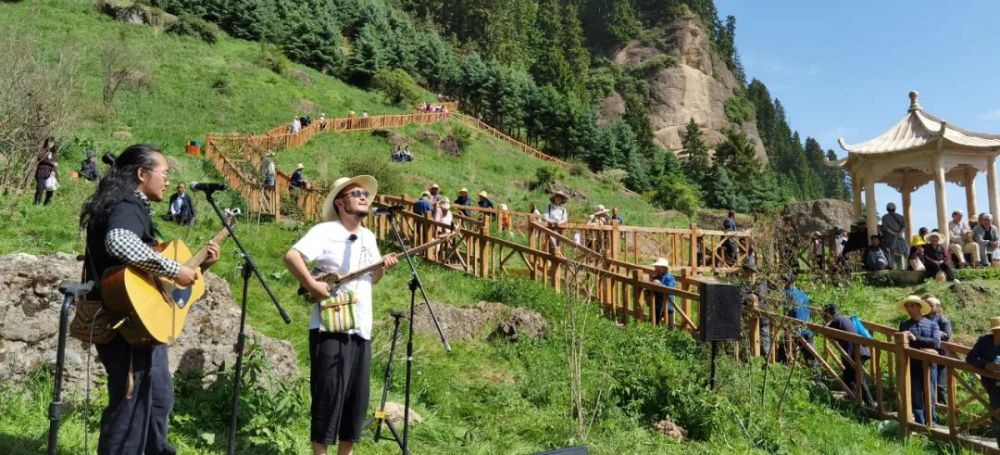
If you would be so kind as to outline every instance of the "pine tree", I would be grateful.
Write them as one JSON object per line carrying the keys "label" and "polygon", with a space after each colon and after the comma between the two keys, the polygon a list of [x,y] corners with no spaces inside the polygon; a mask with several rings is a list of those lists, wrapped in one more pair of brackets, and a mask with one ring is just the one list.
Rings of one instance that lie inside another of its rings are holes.
{"label": "pine tree", "polygon": [[761,171],[761,164],[756,156],[756,151],[752,142],[743,131],[735,127],[730,127],[725,130],[726,139],[717,146],[714,158],[715,166],[724,168],[731,172],[740,188],[754,181]]}
{"label": "pine tree", "polygon": [[749,201],[741,192],[735,183],[733,182],[725,168],[714,166],[710,177],[704,186],[703,191],[705,203],[711,208],[733,210],[741,212],[745,212],[749,210]]}
{"label": "pine tree", "polygon": [[686,157],[682,165],[682,169],[690,181],[700,184],[705,181],[711,169],[711,164],[708,152],[708,147],[705,142],[700,127],[692,118],[687,125],[685,134],[682,143]]}

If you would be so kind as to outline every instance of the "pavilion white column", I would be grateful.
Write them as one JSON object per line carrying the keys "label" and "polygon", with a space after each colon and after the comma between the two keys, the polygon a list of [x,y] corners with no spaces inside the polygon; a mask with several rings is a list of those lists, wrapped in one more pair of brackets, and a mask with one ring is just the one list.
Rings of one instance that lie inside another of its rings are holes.
{"label": "pavilion white column", "polygon": [[862,216],[862,182],[858,180],[858,175],[852,172],[851,177],[852,200],[853,208],[853,215],[856,219]]}
{"label": "pavilion white column", "polygon": [[907,242],[910,242],[913,236],[913,221],[911,201],[911,191],[908,185],[906,185],[904,180],[902,192],[903,215],[905,219],[905,233]]}
{"label": "pavilion white column", "polygon": [[990,213],[995,217],[998,216],[998,198],[998,193],[996,167],[996,156],[993,156],[988,159],[987,174],[987,186],[988,192]]}
{"label": "pavilion white column", "polygon": [[974,220],[977,213],[978,213],[976,197],[975,180],[977,170],[973,167],[968,168],[964,184],[966,193],[967,205],[968,212],[965,220],[967,221]]}
{"label": "pavilion white column", "polygon": [[866,224],[869,237],[878,234],[878,221],[876,218],[876,206],[874,186],[874,176],[870,175],[865,175],[865,193],[866,215]]}
{"label": "pavilion white column", "polygon": [[[948,212],[945,185],[945,172],[940,155],[936,155],[934,161],[934,173],[935,191],[937,207],[937,212],[938,228],[941,233],[948,233]],[[946,234],[942,243],[947,246],[948,238]],[[911,221],[907,220],[908,224]]]}

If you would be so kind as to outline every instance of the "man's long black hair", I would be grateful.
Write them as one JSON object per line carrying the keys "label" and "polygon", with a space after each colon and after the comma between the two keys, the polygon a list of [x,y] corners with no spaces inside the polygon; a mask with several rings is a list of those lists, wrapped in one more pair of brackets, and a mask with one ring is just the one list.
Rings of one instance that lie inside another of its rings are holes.
{"label": "man's long black hair", "polygon": [[106,221],[117,203],[136,190],[139,186],[138,169],[143,168],[152,170],[156,164],[155,155],[162,153],[159,147],[149,144],[136,144],[130,146],[117,156],[109,153],[103,155],[102,161],[110,166],[110,170],[100,181],[95,192],[86,201],[81,212],[79,223],[81,229],[85,229],[92,223],[102,223]]}

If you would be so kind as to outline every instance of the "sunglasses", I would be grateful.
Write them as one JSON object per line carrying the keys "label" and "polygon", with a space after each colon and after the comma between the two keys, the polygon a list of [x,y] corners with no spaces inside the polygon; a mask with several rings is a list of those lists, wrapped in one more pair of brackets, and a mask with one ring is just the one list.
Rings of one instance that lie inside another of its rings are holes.
{"label": "sunglasses", "polygon": [[351,191],[346,192],[341,195],[341,199],[350,196],[356,198],[361,198],[362,196],[366,199],[370,198],[371,193],[368,192],[368,191],[356,189]]}

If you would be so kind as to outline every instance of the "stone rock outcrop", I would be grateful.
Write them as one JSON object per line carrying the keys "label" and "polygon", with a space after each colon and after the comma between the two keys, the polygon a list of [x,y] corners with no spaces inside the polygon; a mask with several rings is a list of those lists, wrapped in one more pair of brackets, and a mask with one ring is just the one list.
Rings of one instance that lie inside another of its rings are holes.
{"label": "stone rock outcrop", "polygon": [[655,425],[656,431],[666,437],[674,439],[679,442],[686,440],[688,433],[686,429],[670,420],[664,420],[659,421]]}
{"label": "stone rock outcrop", "polygon": [[[710,52],[710,38],[694,14],[676,19],[662,31],[667,47],[662,50],[637,41],[632,41],[612,55],[613,62],[626,67],[634,67],[669,54],[676,57],[676,65],[658,69],[647,76],[650,92],[649,118],[658,144],[670,150],[678,151],[682,149],[682,139],[687,123],[693,118],[702,128],[707,143],[711,147],[725,139],[723,131],[732,124],[725,114],[725,101],[733,96],[740,83],[732,74],[725,63]],[[609,122],[621,117],[625,107],[620,94],[614,93],[600,102],[601,121]],[[756,125],[753,121],[740,125],[755,145],[758,155],[763,161],[767,159]]]}
{"label": "stone rock outcrop", "polygon": [[[36,369],[55,366],[60,307],[63,298],[57,287],[65,280],[79,280],[81,265],[73,255],[59,253],[41,258],[23,253],[0,257],[0,339],[0,382],[21,380]],[[229,366],[236,360],[232,347],[238,331],[239,311],[224,280],[210,273],[207,277],[206,296],[191,309],[179,341],[170,346],[170,366],[172,371],[212,371],[223,365]],[[288,341],[270,339],[248,327],[248,342],[259,344],[271,362],[271,369],[279,378],[290,379],[298,376],[295,352]],[[87,344],[70,337],[67,341],[64,377],[67,390],[82,390],[85,383]],[[92,387],[104,373],[94,349],[90,346]]]}
{"label": "stone rock outcrop", "polygon": [[[539,313],[523,308],[511,308],[501,303],[481,301],[470,307],[459,307],[443,304],[433,304],[434,314],[442,330],[450,341],[467,341],[494,338],[501,338],[513,341],[545,337],[547,328],[545,320]],[[418,305],[415,311],[414,330],[419,333],[431,334],[437,336],[436,328],[425,305]]]}
{"label": "stone rock outcrop", "polygon": [[[401,425],[404,420],[405,412],[405,408],[404,404],[393,402],[388,402],[387,400],[384,410],[387,414],[387,419],[395,424]],[[423,423],[424,419],[412,407],[409,411],[409,423],[412,425]],[[399,427],[400,431],[403,429]]]}
{"label": "stone rock outcrop", "polygon": [[819,199],[821,200],[788,203],[782,212],[782,217],[786,225],[801,237],[805,237],[816,231],[825,231],[836,226],[848,229],[852,222],[852,202],[833,199]]}
{"label": "stone rock outcrop", "polygon": [[511,341],[520,341],[541,338],[545,336],[547,332],[547,328],[545,320],[540,314],[534,311],[523,308],[515,308],[507,319],[501,322],[492,335],[494,337],[504,339]]}

